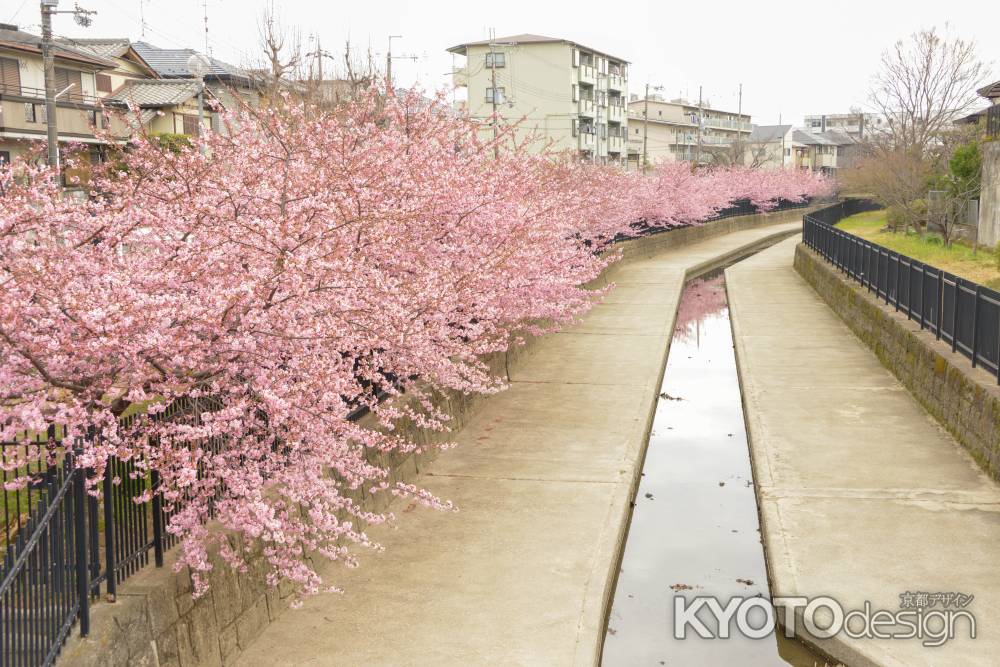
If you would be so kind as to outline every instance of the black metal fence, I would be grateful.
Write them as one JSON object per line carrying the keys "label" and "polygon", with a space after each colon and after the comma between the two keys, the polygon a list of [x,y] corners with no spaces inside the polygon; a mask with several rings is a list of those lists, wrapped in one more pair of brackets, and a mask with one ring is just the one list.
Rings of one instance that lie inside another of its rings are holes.
{"label": "black metal fence", "polygon": [[[616,242],[668,232],[673,229],[702,224],[738,216],[755,215],[762,211],[750,201],[745,199],[733,201],[729,207],[719,210],[715,216],[695,223],[667,227],[659,226],[653,221],[639,221],[632,224],[632,231],[627,234],[621,234],[615,238]],[[771,208],[766,212],[777,212],[802,208],[810,206],[813,202],[810,198],[799,202],[781,199]]]}
{"label": "black metal fence", "polygon": [[[158,493],[143,503],[135,500],[147,490],[157,490],[159,482],[156,472],[141,472],[133,461],[110,458],[94,494],[84,488],[93,471],[73,465],[86,440],[69,443],[62,437],[60,429],[50,428],[48,432],[14,442],[0,442],[3,491],[3,528],[0,532],[4,554],[0,575],[0,667],[52,665],[77,618],[82,636],[89,634],[89,607],[103,590],[108,601],[114,601],[118,585],[152,561],[162,567],[164,554],[178,539],[166,529],[172,513],[165,509]],[[157,418],[198,423],[201,414],[196,401],[176,401]],[[205,451],[218,451],[222,439],[216,438],[196,443]],[[27,479],[26,485],[14,481]]]}
{"label": "black metal fence", "polygon": [[803,235],[805,243],[889,305],[934,334],[937,338],[951,344],[952,350],[970,359],[973,367],[982,367],[995,375],[1000,383],[1000,293],[921,262],[832,226],[842,218],[879,207],[867,200],[848,200],[804,216]]}

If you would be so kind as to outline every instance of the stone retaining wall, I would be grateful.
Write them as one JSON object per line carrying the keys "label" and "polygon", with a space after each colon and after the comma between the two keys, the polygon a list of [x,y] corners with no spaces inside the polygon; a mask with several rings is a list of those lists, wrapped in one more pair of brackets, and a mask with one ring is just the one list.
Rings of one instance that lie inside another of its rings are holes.
{"label": "stone retaining wall", "polygon": [[[81,639],[74,630],[60,656],[60,664],[109,667],[212,667],[230,664],[257,634],[287,608],[293,592],[287,585],[271,590],[265,583],[266,564],[262,558],[250,558],[248,573],[236,572],[217,557],[211,558],[215,567],[208,576],[209,591],[198,600],[191,599],[192,584],[188,570],[172,571],[177,549],[166,553],[164,568],[147,567],[120,585],[116,603],[99,602],[91,607],[91,636]],[[775,213],[735,217],[628,241],[618,245],[622,259],[592,284],[598,287],[614,280],[615,266],[651,257],[667,250],[735,231],[792,221],[812,209],[799,209]],[[438,405],[452,418],[452,429],[459,430],[488,397],[453,394],[443,397]],[[410,481],[435,458],[435,450],[424,453],[380,460],[392,470],[392,481]],[[531,355],[533,346],[530,338],[525,346],[492,355],[487,361],[495,374],[509,377],[509,370]],[[395,431],[425,445],[447,440],[447,433],[431,432],[403,424]],[[369,498],[360,497],[367,509],[378,511],[384,509]],[[375,425],[370,414],[361,424]],[[236,536],[229,536],[235,546]]]}
{"label": "stone retaining wall", "polygon": [[802,243],[796,247],[794,266],[801,275],[932,415],[965,447],[984,471],[1000,482],[1000,388],[994,375],[979,368],[974,368],[965,356],[951,351],[950,345],[936,339],[934,335],[885,304]]}

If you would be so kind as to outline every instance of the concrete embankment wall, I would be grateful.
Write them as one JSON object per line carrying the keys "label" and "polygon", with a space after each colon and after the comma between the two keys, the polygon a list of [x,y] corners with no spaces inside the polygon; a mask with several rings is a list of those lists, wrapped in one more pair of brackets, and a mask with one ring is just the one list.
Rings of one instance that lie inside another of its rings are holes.
{"label": "concrete embankment wall", "polygon": [[863,287],[854,282],[802,243],[796,249],[794,264],[798,272],[917,399],[969,452],[983,470],[1000,482],[1000,391],[996,377],[980,368],[973,368],[967,357],[951,351],[950,345],[936,339],[933,333],[920,330],[919,325],[878,300]]}
{"label": "concrete embankment wall", "polygon": [[[262,557],[250,557],[248,573],[237,572],[214,556],[214,568],[208,577],[210,591],[196,601],[191,598],[191,580],[187,569],[173,572],[177,549],[167,553],[164,568],[148,567],[121,585],[117,602],[94,604],[91,613],[91,635],[84,640],[74,634],[60,657],[61,664],[72,665],[144,666],[149,665],[187,667],[230,664],[259,632],[284,612],[292,598],[292,590],[285,585],[272,590],[265,584],[266,563]],[[770,214],[737,217],[624,242],[616,247],[622,258],[593,283],[596,287],[614,280],[615,269],[624,263],[648,258],[663,252],[735,231],[794,221],[810,208]],[[410,481],[430,464],[437,452],[431,448],[428,453],[386,458],[382,453],[371,455],[392,471],[392,481]],[[455,394],[440,398],[439,407],[452,418],[452,430],[460,430],[489,397]],[[526,345],[490,356],[487,361],[494,373],[503,376],[532,355],[533,341],[529,339]],[[399,424],[396,432],[424,445],[448,440],[448,434],[421,430],[410,424]],[[361,493],[358,498],[368,510],[384,510],[384,500],[378,501]],[[373,418],[369,415],[361,423],[374,426]]]}

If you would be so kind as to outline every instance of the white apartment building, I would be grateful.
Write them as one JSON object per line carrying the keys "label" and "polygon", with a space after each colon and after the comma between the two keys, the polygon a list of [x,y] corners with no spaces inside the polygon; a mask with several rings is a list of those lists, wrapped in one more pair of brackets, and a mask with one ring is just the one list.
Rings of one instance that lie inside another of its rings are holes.
{"label": "white apartment building", "polygon": [[644,151],[647,164],[695,160],[701,146],[700,163],[723,163],[742,162],[731,154],[745,145],[752,130],[751,115],[714,109],[707,101],[700,105],[680,99],[668,101],[658,95],[650,95],[647,100],[634,96],[629,102],[629,125],[627,149],[629,165],[636,168],[642,164]]}
{"label": "white apartment building", "polygon": [[532,139],[531,150],[571,151],[584,159],[605,163],[624,164],[626,159],[628,79],[628,61],[565,39],[528,34],[465,43],[447,50],[465,57],[465,65],[454,70],[454,83],[467,89],[466,113],[483,123],[485,132],[489,132],[494,112],[506,123],[517,123],[516,139]]}
{"label": "white apartment building", "polygon": [[885,118],[879,114],[860,112],[861,111],[843,114],[822,114],[806,115],[804,119],[804,128],[810,132],[826,132],[830,130],[839,130],[855,138],[862,138],[866,135],[882,130],[885,123]]}

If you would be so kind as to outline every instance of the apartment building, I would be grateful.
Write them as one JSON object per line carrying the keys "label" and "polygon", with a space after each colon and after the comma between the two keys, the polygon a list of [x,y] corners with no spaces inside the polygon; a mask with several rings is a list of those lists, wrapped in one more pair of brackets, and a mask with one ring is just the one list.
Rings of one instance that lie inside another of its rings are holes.
{"label": "apartment building", "polygon": [[689,161],[697,159],[703,163],[730,164],[743,161],[735,154],[742,151],[752,131],[751,115],[715,109],[706,101],[700,105],[682,99],[666,100],[661,95],[650,95],[647,99],[634,95],[628,104],[629,126],[627,150],[629,166],[637,168],[642,164],[644,149],[647,163]]}
{"label": "apartment building", "polygon": [[531,150],[570,151],[584,159],[605,163],[625,164],[628,129],[628,61],[565,39],[523,34],[460,44],[447,51],[465,57],[465,65],[454,70],[454,83],[467,90],[466,113],[483,123],[484,134],[489,132],[494,111],[505,123],[516,123],[515,137],[519,140],[532,139]]}
{"label": "apartment building", "polygon": [[[10,162],[12,158],[29,153],[47,138],[44,73],[40,37],[20,30],[16,25],[0,24],[0,160]],[[127,125],[114,115],[103,113],[101,102],[106,79],[118,66],[115,62],[92,52],[59,43],[53,47],[57,95],[56,108],[59,143],[89,146],[91,161],[99,160],[102,146],[108,140],[95,134],[95,129],[110,131],[113,140],[125,140],[129,133]],[[112,101],[108,106],[115,108],[116,104]]]}
{"label": "apartment building", "polygon": [[822,133],[831,130],[839,130],[855,138],[862,139],[868,134],[882,130],[885,124],[885,118],[879,114],[862,112],[861,111],[843,114],[824,114],[806,115],[804,119],[804,129],[810,132],[817,132]]}

